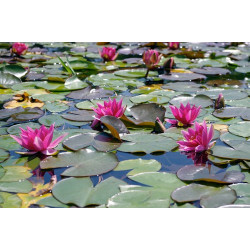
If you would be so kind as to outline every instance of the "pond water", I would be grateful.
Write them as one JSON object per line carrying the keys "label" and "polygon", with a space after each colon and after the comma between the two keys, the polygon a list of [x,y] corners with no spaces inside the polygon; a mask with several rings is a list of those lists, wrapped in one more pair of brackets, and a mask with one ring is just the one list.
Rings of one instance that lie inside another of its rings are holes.
{"label": "pond water", "polygon": [[[0,43],[0,207],[150,207],[193,208],[250,205],[250,96],[250,59],[250,43],[175,43],[177,44],[150,42],[152,43],[25,43],[29,47],[19,55],[14,49],[13,43]],[[175,126],[165,119],[177,120],[169,107],[173,105],[177,107],[189,103],[202,109],[194,120],[200,123],[206,121],[207,126],[213,125],[214,131],[212,140],[215,144],[200,152],[181,151],[177,141],[184,141],[182,132],[195,128],[193,123],[186,127],[180,122]],[[49,156],[40,153],[29,155],[19,154],[28,151],[17,143],[10,135],[20,136],[20,128],[27,129],[27,125],[35,130],[44,124],[48,129],[53,123],[55,127],[53,139],[68,133],[55,148],[58,154]],[[126,109],[124,115],[116,118],[104,115],[94,128],[93,123],[95,113],[92,108],[110,99],[122,100]],[[154,66],[145,65],[144,55],[150,50],[155,50]],[[111,47],[115,49],[112,61],[101,57],[104,47]],[[160,126],[156,121],[157,116],[161,119]],[[217,100],[221,93],[223,99]]]}

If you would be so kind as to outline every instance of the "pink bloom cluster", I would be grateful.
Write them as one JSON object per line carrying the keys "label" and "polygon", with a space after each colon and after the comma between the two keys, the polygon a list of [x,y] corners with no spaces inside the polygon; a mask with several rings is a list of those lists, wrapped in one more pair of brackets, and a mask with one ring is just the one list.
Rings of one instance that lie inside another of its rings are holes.
{"label": "pink bloom cluster", "polygon": [[169,49],[176,50],[174,49],[179,49],[179,47],[180,43],[178,42],[168,42],[168,45]]}
{"label": "pink bloom cluster", "polygon": [[122,98],[118,103],[115,98],[113,100],[109,98],[109,100],[108,102],[104,101],[104,105],[97,103],[98,107],[99,108],[91,108],[96,112],[95,119],[92,124],[91,127],[94,127],[99,121],[102,116],[113,116],[117,118],[118,118],[122,117],[126,109],[126,107],[123,107],[122,104]]}
{"label": "pink bloom cluster", "polygon": [[118,54],[117,52],[116,54],[116,49],[111,47],[103,47],[102,51],[100,52],[99,52],[101,57],[102,57],[105,62],[108,61],[113,61],[117,58]]}
{"label": "pink bloom cluster", "polygon": [[180,108],[177,107],[172,105],[169,106],[172,112],[172,113],[177,120],[167,119],[165,120],[168,122],[174,125],[178,125],[185,126],[192,125],[194,120],[197,118],[200,112],[201,106],[197,107],[194,105],[191,107],[190,103],[186,103],[188,104],[185,106],[181,103]]}
{"label": "pink bloom cluster", "polygon": [[12,46],[12,52],[20,56],[21,55],[26,53],[28,48],[28,46],[26,44],[22,43],[14,43]]}
{"label": "pink bloom cluster", "polygon": [[34,154],[40,152],[45,155],[52,155],[58,152],[54,149],[63,139],[67,134],[67,133],[60,136],[52,142],[53,135],[54,131],[54,124],[47,128],[43,125],[38,129],[33,130],[33,129],[28,126],[27,125],[27,130],[25,130],[20,127],[21,132],[20,137],[14,136],[16,135],[11,135],[11,137],[15,140],[23,147],[29,150],[28,152],[21,152],[24,154]]}
{"label": "pink bloom cluster", "polygon": [[150,70],[155,68],[159,63],[162,56],[158,51],[154,50],[147,50],[149,51],[145,51],[143,55],[143,60],[146,65],[146,67]]}
{"label": "pink bloom cluster", "polygon": [[201,124],[195,122],[195,126],[194,129],[190,128],[186,131],[183,130],[182,133],[184,137],[185,141],[178,141],[180,151],[185,151],[189,152],[193,151],[198,152],[202,152],[207,150],[211,148],[215,143],[216,142],[211,142],[212,139],[214,135],[214,129],[212,125],[208,128],[205,121]]}

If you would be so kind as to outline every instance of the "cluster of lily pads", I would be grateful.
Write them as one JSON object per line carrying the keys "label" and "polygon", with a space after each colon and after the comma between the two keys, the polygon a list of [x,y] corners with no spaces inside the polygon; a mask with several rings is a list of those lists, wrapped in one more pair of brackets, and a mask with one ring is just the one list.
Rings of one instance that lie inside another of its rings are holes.
{"label": "cluster of lily pads", "polygon": [[249,82],[250,64],[250,43],[159,43],[0,43],[0,207],[99,207],[103,208],[122,207],[235,207],[250,206],[250,99]]}

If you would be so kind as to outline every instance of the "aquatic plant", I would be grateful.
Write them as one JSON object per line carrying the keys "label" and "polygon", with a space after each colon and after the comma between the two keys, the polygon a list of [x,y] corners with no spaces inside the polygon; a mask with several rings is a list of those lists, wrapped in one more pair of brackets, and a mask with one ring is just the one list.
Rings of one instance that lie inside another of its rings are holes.
{"label": "aquatic plant", "polygon": [[178,42],[168,42],[169,49],[175,50],[173,49],[179,49],[179,47],[180,43]]}
{"label": "aquatic plant", "polygon": [[144,52],[143,56],[143,60],[147,68],[148,69],[146,74],[145,77],[147,77],[149,72],[149,70],[151,70],[155,69],[158,65],[161,59],[162,55],[163,54],[159,54],[159,52],[155,50],[148,50]]}
{"label": "aquatic plant", "polygon": [[222,93],[220,93],[218,97],[215,101],[215,109],[219,109],[225,107],[225,101]]}
{"label": "aquatic plant", "polygon": [[101,57],[103,58],[104,62],[110,61],[114,61],[117,58],[118,54],[117,52],[116,54],[116,49],[111,47],[103,47],[102,51],[99,52]]}
{"label": "aquatic plant", "polygon": [[192,125],[194,121],[200,113],[201,107],[196,107],[194,104],[191,108],[189,101],[185,107],[181,102],[180,108],[177,107],[172,105],[169,106],[172,112],[172,113],[176,119],[177,120],[167,119],[165,120],[173,125],[181,126],[185,126]]}
{"label": "aquatic plant", "polygon": [[20,56],[21,55],[25,54],[27,52],[28,46],[24,43],[19,43],[17,42],[13,44],[12,47],[12,53],[14,53]]}
{"label": "aquatic plant", "polygon": [[184,141],[177,141],[180,147],[179,148],[180,151],[184,151],[191,152],[189,151],[201,152],[205,151],[211,148],[215,143],[216,142],[211,142],[212,139],[214,135],[214,129],[212,124],[209,129],[205,121],[202,122],[204,123],[200,124],[196,121],[195,124],[194,129],[190,128],[186,131],[183,130],[182,133],[184,137]]}
{"label": "aquatic plant", "polygon": [[20,137],[14,135],[10,135],[13,139],[17,141],[21,146],[29,150],[30,151],[24,152],[19,152],[22,154],[27,154],[29,155],[34,154],[39,152],[45,155],[53,155],[57,153],[57,150],[53,149],[63,140],[63,138],[68,134],[66,133],[60,136],[52,142],[53,135],[54,131],[54,124],[47,128],[43,125],[38,129],[33,130],[33,129],[28,126],[27,125],[27,130],[24,130],[24,129],[20,127],[21,132]]}
{"label": "aquatic plant", "polygon": [[108,102],[104,101],[104,105],[102,105],[99,103],[97,103],[98,107],[99,108],[92,108],[95,112],[96,113],[95,118],[91,126],[92,128],[96,126],[100,121],[100,118],[104,116],[113,116],[117,118],[118,118],[122,117],[126,109],[126,107],[123,107],[122,104],[122,98],[118,103],[115,98],[113,100],[109,98],[109,100]]}

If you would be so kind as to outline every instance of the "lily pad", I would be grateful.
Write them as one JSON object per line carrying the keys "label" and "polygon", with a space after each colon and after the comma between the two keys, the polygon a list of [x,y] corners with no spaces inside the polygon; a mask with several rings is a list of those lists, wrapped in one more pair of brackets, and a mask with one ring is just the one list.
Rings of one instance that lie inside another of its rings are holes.
{"label": "lily pad", "polygon": [[17,77],[13,75],[14,74],[0,72],[0,88],[10,88],[14,85],[16,84],[20,84],[21,82],[20,78]]}
{"label": "lily pad", "polygon": [[181,96],[174,97],[174,98],[170,100],[170,103],[176,106],[180,106],[181,103],[185,105],[189,102],[192,105],[201,106],[203,108],[208,107],[213,105],[213,102],[208,96],[204,95],[198,95],[194,96],[188,95],[179,95]]}
{"label": "lily pad", "polygon": [[[129,70],[120,70],[115,72],[115,74],[116,76],[132,78],[141,78],[145,77],[146,73],[146,69],[133,69]],[[151,77],[157,76],[158,75],[157,72],[153,71],[149,71],[149,72],[148,76]]]}
{"label": "lily pad", "polygon": [[119,192],[119,186],[126,184],[125,182],[117,179],[113,177],[108,178],[94,187],[89,177],[81,178],[74,178],[72,177],[61,181],[56,184],[52,191],[52,192],[56,199],[60,201],[65,204],[74,204],[79,207],[83,207],[89,205],[99,205],[107,203],[108,198]]}
{"label": "lily pad", "polygon": [[93,88],[92,88],[89,86],[81,90],[71,92],[71,93],[67,95],[68,98],[77,99],[86,99],[88,100],[93,99],[97,99],[109,97],[113,95],[114,93],[113,91],[107,90],[104,89],[99,87]]}
{"label": "lily pad", "polygon": [[[6,151],[2,149],[0,149],[0,163],[4,161],[9,158],[9,153]],[[0,176],[1,178],[1,173]]]}
{"label": "lily pad", "polygon": [[40,166],[42,169],[61,168],[61,167],[74,166],[64,171],[62,175],[67,176],[90,176],[99,175],[110,171],[117,166],[118,162],[116,155],[112,153],[105,153],[96,151],[89,149],[83,149],[73,153],[69,152],[59,153],[58,157],[49,157],[40,162]]}
{"label": "lily pad", "polygon": [[63,141],[63,145],[67,148],[71,150],[76,151],[83,148],[87,147],[92,144],[92,142],[94,138],[95,134],[77,134],[79,135],[74,135],[70,137]]}
{"label": "lily pad", "polygon": [[126,127],[123,122],[119,119],[113,116],[105,116],[101,117],[100,121],[109,129],[111,133],[116,139],[121,140],[120,135],[118,134],[129,133],[128,129]]}
{"label": "lily pad", "polygon": [[115,171],[132,170],[126,175],[134,175],[140,173],[151,172],[155,172],[161,169],[161,163],[153,159],[151,160],[144,160],[140,158],[138,159],[121,161],[114,170]]}
{"label": "lily pad", "polygon": [[189,73],[172,73],[168,75],[160,75],[159,77],[162,79],[170,81],[201,81],[207,78],[205,77],[207,76],[201,75],[203,74]]}
{"label": "lily pad", "polygon": [[187,165],[179,170],[177,173],[178,178],[184,181],[203,181],[207,182],[226,183],[236,183],[241,182],[244,180],[245,176],[244,174],[238,171],[230,171],[222,172],[221,169],[215,167],[203,166]]}
{"label": "lily pad", "polygon": [[250,121],[241,121],[243,122],[236,123],[229,126],[229,132],[235,135],[243,137],[250,137]]}
{"label": "lily pad", "polygon": [[202,207],[212,208],[232,204],[237,198],[235,191],[227,187],[217,187],[219,188],[196,184],[192,184],[178,188],[173,192],[171,196],[174,201],[182,203],[185,202],[195,201],[200,200],[200,203]]}

